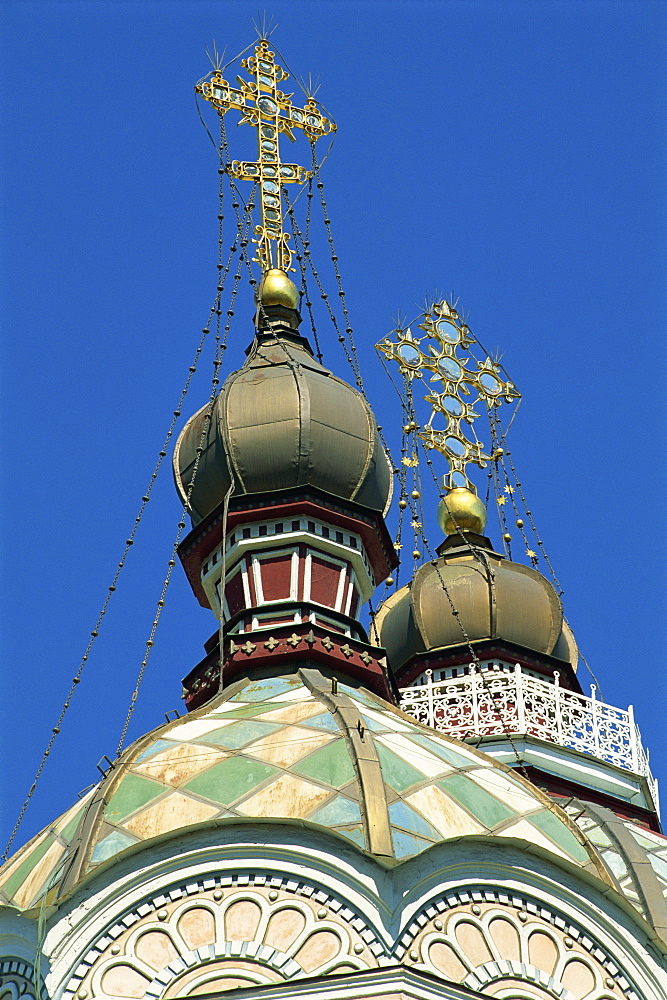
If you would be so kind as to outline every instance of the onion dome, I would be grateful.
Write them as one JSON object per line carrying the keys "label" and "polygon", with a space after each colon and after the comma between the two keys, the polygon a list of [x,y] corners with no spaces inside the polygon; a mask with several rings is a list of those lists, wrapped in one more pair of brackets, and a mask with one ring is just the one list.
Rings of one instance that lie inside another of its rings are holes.
{"label": "onion dome", "polygon": [[110,769],[100,784],[14,856],[0,872],[0,900],[25,909],[35,906],[47,890],[49,903],[63,897],[102,865],[109,865],[159,839],[186,837],[189,831],[214,826],[221,845],[238,835],[239,825],[271,819],[274,832],[281,822],[305,824],[351,844],[389,866],[442,842],[463,837],[479,837],[539,848],[555,860],[585,869],[612,884],[595,848],[571,819],[540,790],[492,758],[417,722],[363,688],[337,681],[310,666],[285,673],[242,678],[191,715],[165,724],[134,743]]}
{"label": "onion dome", "polygon": [[190,499],[191,516],[196,524],[223,501],[233,483],[233,498],[308,486],[384,513],[392,490],[391,468],[378,436],[375,418],[362,395],[315,360],[306,340],[295,331],[300,319],[295,308],[296,288],[282,271],[273,270],[264,274],[258,296],[257,335],[244,366],[229,376],[215,402],[211,421],[207,429],[206,406],[191,418],[180,435],[173,458],[176,483],[184,503],[194,472],[198,447],[204,445]]}
{"label": "onion dome", "polygon": [[[566,660],[576,667],[577,653],[573,635],[564,620],[561,602],[553,586],[535,569],[510,561],[492,550],[490,541],[482,535],[486,519],[484,507],[477,497],[464,487],[449,492],[437,511],[440,525],[451,534],[438,549],[439,559],[420,566],[411,582],[389,597],[380,608],[376,620],[381,645],[385,648],[392,668],[397,671],[417,653],[460,645],[466,640],[501,639],[540,653]],[[459,616],[453,615],[450,599]]]}

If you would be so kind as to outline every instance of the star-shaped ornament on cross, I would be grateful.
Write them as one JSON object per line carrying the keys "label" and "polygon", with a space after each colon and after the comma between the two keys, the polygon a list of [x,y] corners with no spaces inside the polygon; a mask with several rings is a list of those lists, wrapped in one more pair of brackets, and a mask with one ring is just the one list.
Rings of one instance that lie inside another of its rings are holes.
{"label": "star-shaped ornament on cross", "polygon": [[313,174],[298,164],[280,162],[279,133],[285,133],[291,141],[295,141],[294,130],[301,129],[312,144],[322,136],[335,132],[337,125],[324,116],[312,98],[301,108],[292,105],[292,95],[278,89],[278,85],[290,75],[275,62],[275,54],[263,38],[255,48],[255,55],[242,61],[241,66],[254,76],[250,82],[237,76],[238,86],[233,86],[224,79],[220,71],[216,71],[209,80],[197,85],[197,91],[215,107],[221,117],[229,110],[237,110],[242,114],[238,124],[248,124],[257,129],[258,156],[256,161],[233,161],[227,169],[234,178],[253,181],[259,185],[261,201],[261,225],[254,227],[258,246],[256,259],[265,271],[273,267],[291,271],[291,252],[288,246],[289,234],[283,230],[282,188],[285,184],[302,183]]}

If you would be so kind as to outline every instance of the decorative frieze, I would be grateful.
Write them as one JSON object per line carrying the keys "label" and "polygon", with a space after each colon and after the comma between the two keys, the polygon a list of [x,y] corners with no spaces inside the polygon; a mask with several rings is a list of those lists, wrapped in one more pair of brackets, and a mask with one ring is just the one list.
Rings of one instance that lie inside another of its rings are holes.
{"label": "decorative frieze", "polygon": [[18,1000],[23,997],[27,1000],[34,1000],[38,995],[38,1000],[48,1000],[48,993],[40,975],[39,980],[39,990],[37,990],[36,971],[32,964],[14,957],[2,957],[0,961],[0,1000]]}
{"label": "decorative frieze", "polygon": [[133,909],[100,936],[70,977],[63,1000],[89,1000],[100,997],[128,998],[145,997],[150,1000],[283,982],[307,976],[347,973],[375,968],[384,949],[364,919],[324,890],[296,879],[240,874],[200,879],[164,890]]}
{"label": "decorative frieze", "polygon": [[[392,691],[388,678],[388,667],[384,651],[340,630],[340,622],[333,622],[339,627],[332,630],[330,621],[312,621],[312,615],[303,615],[304,621],[294,621],[294,612],[290,623],[277,623],[274,627],[231,633],[226,641],[223,668],[226,684],[251,667],[278,666],[287,661],[292,665],[306,658],[333,669],[340,668],[346,673],[364,680],[365,685],[382,697],[392,698]],[[184,701],[189,712],[203,704],[219,690],[219,655],[216,647],[202,663],[184,679]]]}
{"label": "decorative frieze", "polygon": [[518,995],[529,997],[552,997],[570,1000],[609,1000],[626,997],[630,1000],[640,1000],[640,995],[615,961],[580,926],[536,900],[520,895],[480,887],[446,894],[434,900],[414,918],[398,943],[397,954],[406,964],[465,986],[484,994],[509,996],[506,991],[515,988]]}
{"label": "decorative frieze", "polygon": [[62,1000],[145,997],[149,1000],[283,983],[317,977],[362,972],[399,963],[489,996],[510,995],[571,1000],[653,1000],[639,991],[622,968],[620,955],[611,956],[576,921],[525,895],[474,884],[427,900],[394,942],[382,941],[367,919],[344,900],[318,886],[293,877],[240,873],[194,879],[165,889],[135,906],[101,933],[70,976]]}

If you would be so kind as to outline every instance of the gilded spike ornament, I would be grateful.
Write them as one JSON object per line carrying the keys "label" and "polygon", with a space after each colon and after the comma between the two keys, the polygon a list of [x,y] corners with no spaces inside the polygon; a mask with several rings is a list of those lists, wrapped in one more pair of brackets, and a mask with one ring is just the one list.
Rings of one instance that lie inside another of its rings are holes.
{"label": "gilded spike ornament", "polygon": [[216,70],[210,79],[197,85],[197,91],[215,107],[221,117],[230,109],[241,112],[240,124],[248,124],[257,129],[258,159],[252,162],[234,160],[227,169],[233,177],[258,183],[261,195],[261,224],[255,227],[258,247],[256,260],[264,271],[274,268],[290,270],[291,252],[288,246],[289,234],[283,230],[282,186],[289,183],[302,183],[313,174],[298,164],[280,162],[279,135],[284,132],[291,141],[295,141],[294,130],[301,129],[312,144],[322,136],[336,132],[336,125],[323,115],[318,105],[311,97],[302,109],[292,105],[292,95],[278,89],[278,85],[290,75],[275,62],[275,54],[263,38],[255,48],[255,55],[241,61],[241,65],[254,78],[251,82],[237,76],[238,87],[233,86],[224,79],[220,70]]}
{"label": "gilded spike ornament", "polygon": [[[425,380],[425,373],[432,373],[429,382],[440,382],[440,388],[431,388],[425,398],[432,410],[429,422],[417,433],[426,448],[439,450],[448,461],[449,471],[443,479],[446,489],[465,487],[475,492],[475,487],[468,478],[466,467],[471,463],[483,468],[490,459],[476,435],[473,422],[479,415],[473,407],[482,402],[489,408],[521,398],[512,382],[501,378],[501,365],[487,356],[483,362],[477,361],[468,349],[478,342],[452,305],[443,299],[418,318],[419,328],[425,332],[421,337],[414,337],[409,327],[395,330],[396,340],[385,338],[376,348],[398,364],[404,378]],[[462,422],[475,440],[469,440],[462,428]],[[476,364],[476,369],[467,367],[471,363]],[[458,352],[467,352],[467,358]]]}

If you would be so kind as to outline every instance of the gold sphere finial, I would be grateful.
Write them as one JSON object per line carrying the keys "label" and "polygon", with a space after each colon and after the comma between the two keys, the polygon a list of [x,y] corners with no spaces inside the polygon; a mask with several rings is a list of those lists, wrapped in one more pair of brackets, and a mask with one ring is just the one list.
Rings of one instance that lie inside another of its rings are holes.
{"label": "gold sphere finial", "polygon": [[465,487],[457,487],[450,490],[445,497],[440,500],[437,513],[438,523],[445,534],[450,535],[456,534],[460,531],[482,534],[486,526],[487,514],[485,506],[475,493]]}
{"label": "gold sphere finial", "polygon": [[297,309],[299,301],[299,291],[283,269],[273,268],[264,272],[257,291],[257,297],[263,306],[279,305],[293,310]]}

